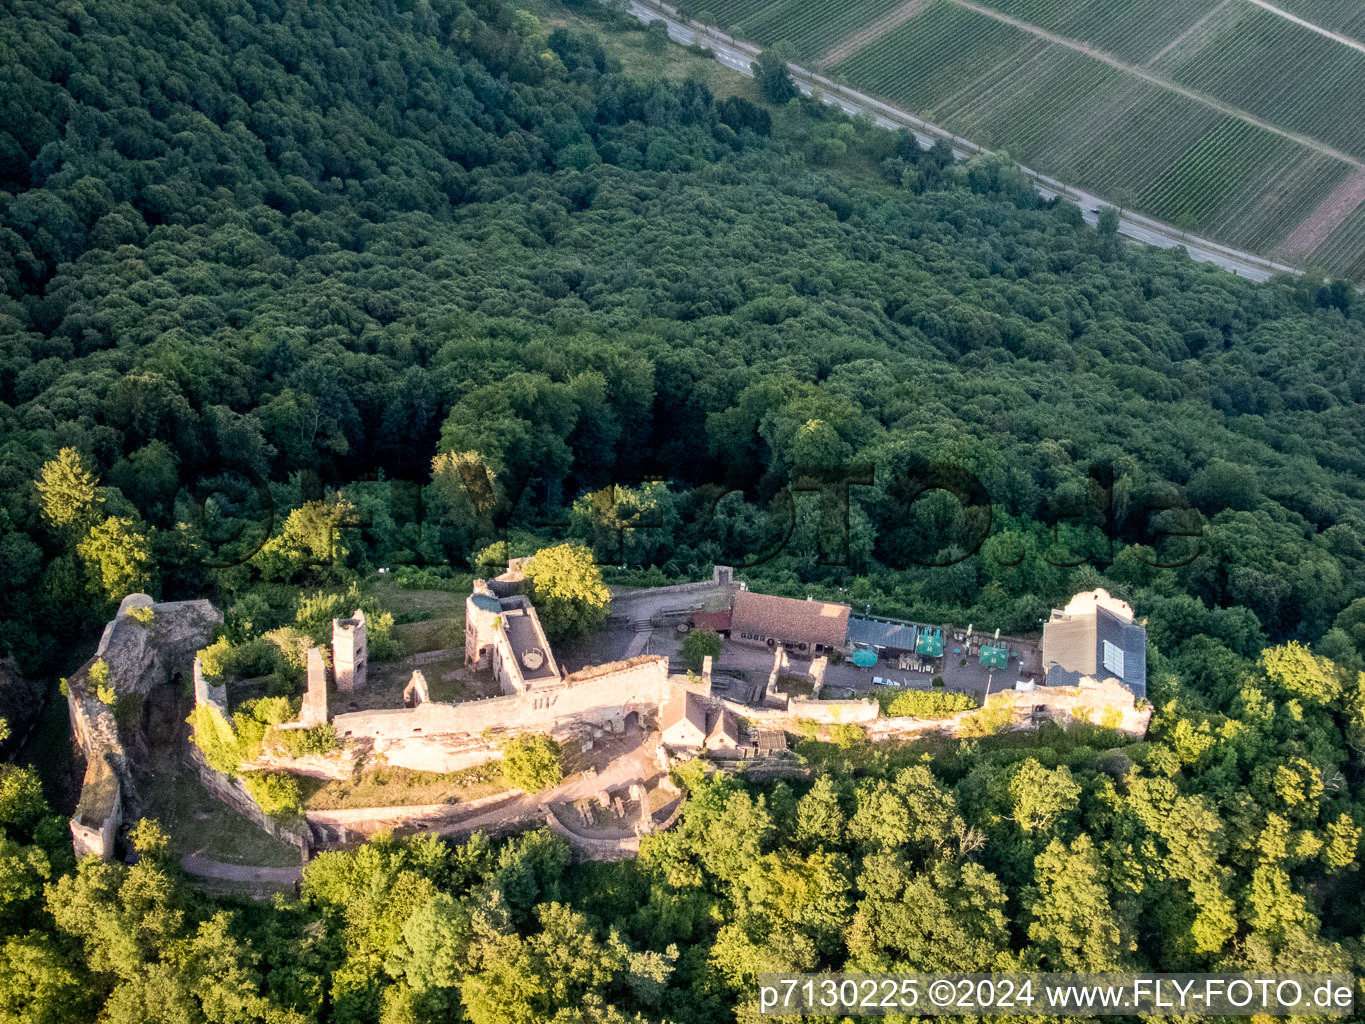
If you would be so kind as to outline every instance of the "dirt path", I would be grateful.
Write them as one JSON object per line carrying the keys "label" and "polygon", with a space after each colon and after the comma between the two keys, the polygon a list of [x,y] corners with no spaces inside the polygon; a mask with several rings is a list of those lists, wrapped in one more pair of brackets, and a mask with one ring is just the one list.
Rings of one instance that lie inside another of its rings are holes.
{"label": "dirt path", "polygon": [[1365,171],[1365,162],[1310,137],[1285,130],[1215,98],[1183,87],[1160,75],[1124,62],[1113,55],[1084,43],[1069,39],[969,0],[952,0],[960,6],[1091,57],[1167,90],[1290,140],[1322,154],[1341,160],[1360,170]]}
{"label": "dirt path", "polygon": [[828,68],[838,64],[885,34],[893,30],[917,14],[927,6],[930,0],[908,0],[904,4],[868,25],[835,45],[816,61],[817,65]]}
{"label": "dirt path", "polygon": [[1253,4],[1336,42],[1361,52],[1365,54],[1365,44],[1324,28],[1281,9],[1263,0],[1248,0]]}
{"label": "dirt path", "polygon": [[[1202,31],[1209,21],[1226,8],[1233,0],[1225,0],[1211,10],[1145,62],[1144,67],[1150,68],[1170,53],[1190,40]],[[1207,40],[1202,35],[1198,41],[1198,45],[1202,45]]]}
{"label": "dirt path", "polygon": [[1283,243],[1282,248],[1287,255],[1294,256],[1310,253],[1320,246],[1333,231],[1365,201],[1365,172],[1357,171],[1345,179],[1333,191],[1312,213],[1299,224]]}
{"label": "dirt path", "polygon": [[181,868],[187,873],[201,877],[239,882],[254,883],[291,884],[302,878],[302,867],[279,868],[232,864],[190,854],[181,858]]}

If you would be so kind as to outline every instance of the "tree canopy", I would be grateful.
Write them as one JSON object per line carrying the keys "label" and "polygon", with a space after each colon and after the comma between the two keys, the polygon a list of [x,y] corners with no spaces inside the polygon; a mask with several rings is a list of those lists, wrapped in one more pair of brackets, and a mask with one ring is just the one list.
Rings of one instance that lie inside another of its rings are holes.
{"label": "tree canopy", "polygon": [[[137,863],[72,863],[70,833],[31,767],[0,764],[0,1007],[15,1020],[288,1024],[431,1021],[714,1024],[755,1018],[753,979],[769,970],[1365,970],[1360,857],[1365,739],[1365,319],[1351,291],[1304,279],[1253,285],[1174,252],[1132,247],[1086,227],[1076,206],[1042,199],[1004,155],[965,160],[786,92],[780,51],[760,59],[770,92],[623,71],[610,10],[553,8],[556,27],[500,0],[86,4],[14,0],[6,6],[0,160],[0,649],[52,688],[128,589],[217,600],[228,616],[212,667],[298,685],[300,645],[354,606],[348,584],[377,567],[415,565],[453,589],[448,569],[535,552],[527,576],[543,621],[558,638],[601,622],[612,584],[698,580],[727,563],[758,591],[833,598],[887,615],[1026,631],[1077,591],[1105,585],[1148,620],[1151,733],[1134,743],[1095,724],[936,743],[868,743],[854,725],[796,743],[810,778],[773,782],[681,765],[686,806],[628,862],[573,864],[567,843],[545,829],[499,838],[384,837],[310,862],[299,894],[264,903],[216,898],[188,885],[158,829],[134,830]],[[235,770],[284,714],[279,693],[195,729],[217,763]],[[270,774],[250,783],[282,809],[296,809],[302,792]],[[530,789],[551,782],[550,745],[532,741]]]}

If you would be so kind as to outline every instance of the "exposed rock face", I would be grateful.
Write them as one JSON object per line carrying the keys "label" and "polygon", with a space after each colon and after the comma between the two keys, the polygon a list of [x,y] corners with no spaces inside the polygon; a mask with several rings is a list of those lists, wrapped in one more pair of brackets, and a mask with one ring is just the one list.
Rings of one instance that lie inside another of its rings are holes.
{"label": "exposed rock face", "polygon": [[[214,627],[223,622],[222,614],[207,600],[199,600],[156,604],[146,594],[133,594],[124,599],[115,618],[106,626],[95,655],[109,665],[112,683],[117,694],[146,693],[156,686],[171,681],[176,673],[188,674],[196,651],[208,643]],[[150,609],[151,622],[145,623],[134,616],[149,614],[139,609]]]}
{"label": "exposed rock face", "polygon": [[90,679],[91,668],[101,661],[108,666],[108,683],[116,699],[133,696],[143,697],[159,685],[172,682],[177,674],[191,675],[195,652],[209,642],[214,628],[223,621],[221,613],[207,600],[155,604],[147,594],[132,594],[124,599],[115,618],[106,625],[94,657],[69,678],[67,704],[75,741],[93,767],[87,772],[86,785],[92,792],[83,791],[77,815],[71,820],[73,839],[78,855],[93,854],[106,859],[112,855],[113,837],[124,813],[137,813],[139,802],[112,707],[99,699],[99,689]]}
{"label": "exposed rock face", "polygon": [[0,660],[0,718],[4,718],[9,725],[11,737],[16,740],[24,735],[34,722],[42,706],[43,694],[41,685],[24,677],[15,663],[9,660]]}

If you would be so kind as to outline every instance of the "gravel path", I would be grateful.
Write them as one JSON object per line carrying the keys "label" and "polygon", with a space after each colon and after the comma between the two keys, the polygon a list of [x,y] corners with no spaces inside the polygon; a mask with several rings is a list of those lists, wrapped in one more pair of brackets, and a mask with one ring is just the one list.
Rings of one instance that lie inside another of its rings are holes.
{"label": "gravel path", "polygon": [[1365,201],[1365,171],[1357,171],[1349,176],[1307,217],[1295,229],[1282,244],[1283,251],[1292,256],[1302,255],[1313,251],[1319,247],[1335,229]]}
{"label": "gravel path", "polygon": [[181,868],[187,873],[201,877],[241,882],[284,884],[288,885],[300,880],[302,876],[302,867],[266,867],[232,864],[192,854],[181,857]]}

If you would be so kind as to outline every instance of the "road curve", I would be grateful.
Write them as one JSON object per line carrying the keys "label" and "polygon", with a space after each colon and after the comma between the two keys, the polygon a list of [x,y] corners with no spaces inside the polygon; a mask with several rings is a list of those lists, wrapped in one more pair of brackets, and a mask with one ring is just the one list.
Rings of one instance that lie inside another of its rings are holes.
{"label": "road curve", "polygon": [[[793,80],[805,96],[818,91],[823,101],[837,105],[852,117],[867,113],[878,126],[891,130],[910,130],[925,149],[940,139],[949,140],[958,158],[989,151],[981,146],[871,96],[852,90],[823,76],[792,64],[790,68]],[[1119,233],[1135,241],[1162,248],[1184,248],[1194,261],[1210,263],[1237,275],[1261,283],[1279,274],[1301,275],[1300,270],[1181,231],[1174,227],[1132,212],[1120,214]],[[683,17],[674,8],[657,0],[630,0],[628,12],[640,22],[665,21],[671,39],[685,46],[696,44],[710,48],[718,62],[749,77],[759,48]],[[1096,226],[1100,209],[1111,204],[1098,197],[1027,168],[1021,167],[1045,198],[1061,197],[1080,206],[1085,223]]]}

